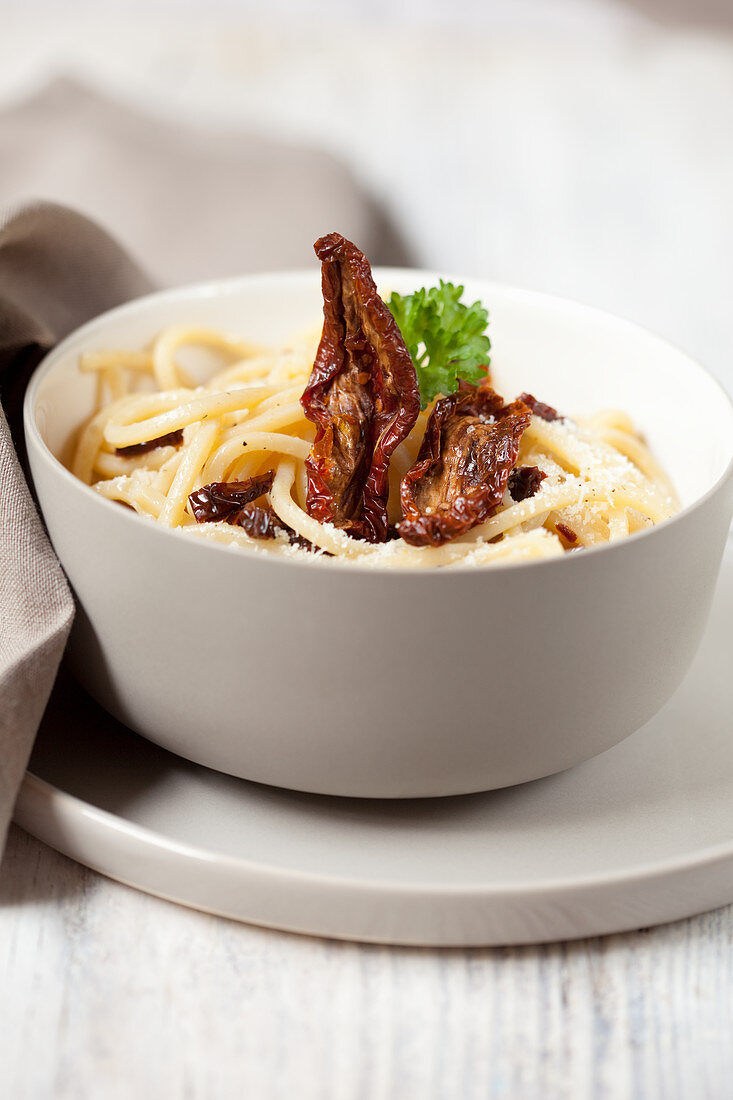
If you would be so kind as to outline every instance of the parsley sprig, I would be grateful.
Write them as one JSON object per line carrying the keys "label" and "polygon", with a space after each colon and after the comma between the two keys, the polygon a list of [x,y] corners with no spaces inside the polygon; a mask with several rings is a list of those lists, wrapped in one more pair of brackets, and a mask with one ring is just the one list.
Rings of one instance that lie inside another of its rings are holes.
{"label": "parsley sprig", "polygon": [[457,389],[460,378],[477,384],[482,379],[489,364],[490,340],[485,334],[488,323],[488,311],[478,302],[468,306],[460,301],[464,288],[441,280],[439,287],[423,288],[405,296],[392,292],[389,306],[416,367],[423,409],[439,395],[449,395]]}

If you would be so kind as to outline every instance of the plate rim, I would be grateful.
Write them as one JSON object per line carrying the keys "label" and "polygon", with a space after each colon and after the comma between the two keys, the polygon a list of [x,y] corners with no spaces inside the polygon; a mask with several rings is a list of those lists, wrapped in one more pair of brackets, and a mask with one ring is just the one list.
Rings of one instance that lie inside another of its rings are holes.
{"label": "plate rim", "polygon": [[617,886],[631,886],[638,882],[664,878],[733,860],[733,838],[680,856],[674,856],[599,875],[513,881],[501,880],[488,884],[425,882],[401,882],[383,879],[362,879],[346,875],[324,874],[265,864],[246,857],[240,857],[175,840],[147,826],[137,824],[59,788],[36,775],[29,769],[25,774],[16,806],[22,814],[25,800],[45,798],[49,809],[55,804],[82,820],[94,820],[106,829],[133,842],[143,843],[161,851],[166,850],[213,865],[222,864],[265,877],[281,877],[307,885],[352,888],[359,892],[371,893],[376,890],[410,896],[434,891],[448,896],[481,897],[485,899],[493,894],[518,897],[563,892],[568,893]]}

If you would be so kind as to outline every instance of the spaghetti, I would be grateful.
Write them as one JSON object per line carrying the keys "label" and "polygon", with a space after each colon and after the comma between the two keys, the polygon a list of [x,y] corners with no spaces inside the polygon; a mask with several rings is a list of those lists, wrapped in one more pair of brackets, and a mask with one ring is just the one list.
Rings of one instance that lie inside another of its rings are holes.
{"label": "spaghetti", "polygon": [[[540,559],[622,538],[671,516],[679,508],[674,489],[624,412],[607,411],[573,421],[532,415],[520,441],[516,468],[536,468],[545,477],[524,500],[512,496],[511,481],[497,510],[486,520],[442,546],[413,546],[398,537],[377,544],[351,537],[344,531],[307,513],[307,463],[316,431],[299,401],[309,378],[317,343],[317,333],[304,334],[284,349],[274,350],[207,329],[178,326],[164,330],[146,351],[101,350],[81,356],[80,369],[97,377],[97,410],[78,434],[71,471],[100,494],[169,527],[181,528],[190,536],[307,561],[324,554],[364,566],[396,568],[453,567]],[[265,500],[283,526],[275,538],[264,542],[233,523],[196,522],[188,496],[211,483],[243,482],[269,471],[273,474]],[[389,464],[388,520],[393,525],[400,522],[400,483],[416,461],[433,405],[421,411],[411,431],[393,452]],[[223,360],[218,371],[200,386],[180,362],[183,348],[201,348]]]}

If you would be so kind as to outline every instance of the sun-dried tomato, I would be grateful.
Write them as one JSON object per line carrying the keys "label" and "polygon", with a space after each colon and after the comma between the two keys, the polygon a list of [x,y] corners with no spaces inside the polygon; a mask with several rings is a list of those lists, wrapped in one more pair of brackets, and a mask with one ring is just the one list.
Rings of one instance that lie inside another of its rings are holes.
{"label": "sun-dried tomato", "polygon": [[322,286],[324,302],[324,326],[314,365],[301,401],[307,418],[316,424],[315,440],[307,461],[307,512],[319,521],[333,524],[355,537],[382,543],[387,537],[388,464],[392,453],[414,426],[421,406],[415,367],[390,311],[377,292],[366,256],[353,244],[335,232],[319,239],[313,247],[322,264]]}
{"label": "sun-dried tomato", "polygon": [[160,447],[167,446],[179,447],[183,441],[183,433],[182,429],[177,429],[165,435],[137,444],[116,448],[116,454],[125,457],[131,457],[143,454]]}
{"label": "sun-dried tomato", "polygon": [[315,552],[318,548],[306,538],[297,534],[290,526],[280,519],[270,505],[264,506],[249,504],[227,518],[227,522],[233,525],[241,526],[250,537],[257,539],[273,539],[284,536],[288,538],[289,543],[304,549]]}
{"label": "sun-dried tomato", "polygon": [[550,422],[564,418],[552,407],[544,403],[537,400],[533,395],[527,393],[523,393],[517,398],[530,408],[533,414],[546,421]]}
{"label": "sun-dried tomato", "polygon": [[437,402],[429,419],[425,435],[416,463],[403,479],[401,485],[401,502],[404,519],[398,526],[402,538],[410,544],[439,546],[489,518],[503,498],[509,475],[516,463],[521,436],[531,419],[530,409],[520,400],[505,406],[501,397],[492,389],[488,380],[477,386],[462,382],[458,392]]}
{"label": "sun-dried tomato", "polygon": [[241,481],[211,483],[192,492],[188,499],[194,516],[197,522],[215,522],[226,519],[248,504],[253,502],[271,490],[275,471],[268,471]]}
{"label": "sun-dried tomato", "polygon": [[563,544],[566,549],[571,548],[578,542],[578,534],[571,528],[563,522],[556,522],[555,527],[557,532],[560,537]]}
{"label": "sun-dried tomato", "polygon": [[251,537],[257,539],[274,539],[286,536],[290,544],[312,551],[319,549],[307,539],[298,534],[278,516],[270,504],[258,505],[253,503],[272,489],[275,471],[267,471],[242,481],[211,483],[196,490],[188,496],[192,511],[197,522],[222,522],[241,527]]}
{"label": "sun-dried tomato", "polygon": [[518,502],[530,498],[536,494],[542,482],[548,476],[538,466],[523,466],[513,469],[508,478],[507,487],[513,501]]}
{"label": "sun-dried tomato", "polygon": [[272,539],[288,534],[290,530],[282,523],[272,508],[250,504],[233,514],[228,519],[229,524],[241,526],[250,537],[258,539]]}

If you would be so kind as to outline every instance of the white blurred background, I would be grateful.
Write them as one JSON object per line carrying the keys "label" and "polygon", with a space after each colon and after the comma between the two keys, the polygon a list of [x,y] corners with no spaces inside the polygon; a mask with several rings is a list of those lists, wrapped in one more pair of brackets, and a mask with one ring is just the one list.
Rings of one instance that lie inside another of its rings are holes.
{"label": "white blurred background", "polygon": [[[451,273],[477,275],[570,296],[640,321],[696,354],[733,390],[733,5],[726,0],[492,0],[426,0],[357,2],[277,0],[109,0],[86,4],[41,0],[0,0],[0,107],[18,101],[55,76],[71,76],[167,118],[194,120],[213,129],[243,126],[311,142],[344,160],[393,213],[419,264]],[[47,198],[62,193],[58,180],[43,181]]]}

